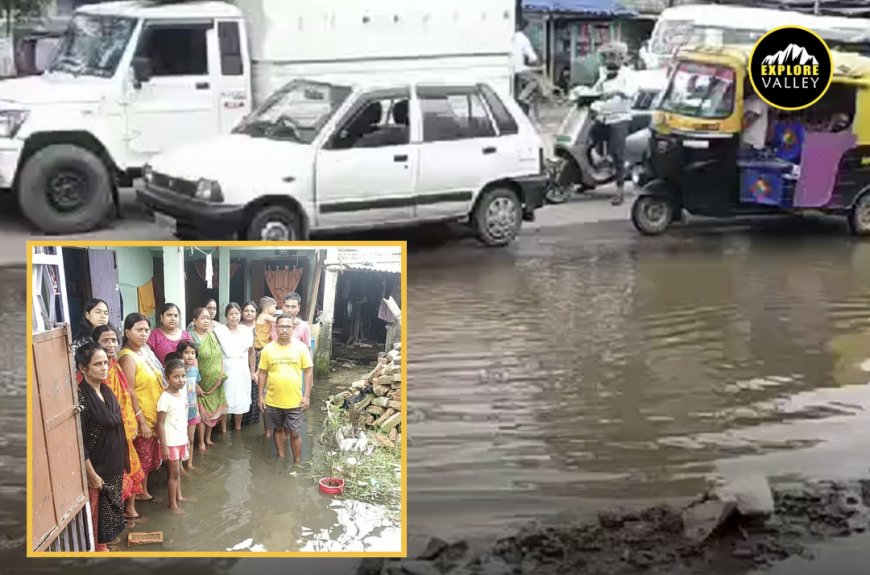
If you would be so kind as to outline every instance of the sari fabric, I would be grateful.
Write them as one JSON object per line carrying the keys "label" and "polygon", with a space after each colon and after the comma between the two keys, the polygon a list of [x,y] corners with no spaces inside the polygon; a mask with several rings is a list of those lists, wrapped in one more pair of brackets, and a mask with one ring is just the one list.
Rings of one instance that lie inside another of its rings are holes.
{"label": "sari fabric", "polygon": [[223,383],[227,377],[224,369],[223,356],[222,350],[214,333],[209,331],[205,336],[201,337],[194,332],[193,337],[198,346],[198,367],[201,379],[200,386],[204,393],[197,398],[201,421],[210,427],[214,427],[222,415],[227,412],[227,402]]}
{"label": "sari fabric", "polygon": [[162,462],[157,436],[157,402],[163,391],[163,374],[159,367],[156,358],[147,346],[143,346],[140,355],[126,347],[119,352],[118,357],[130,356],[133,360],[136,367],[134,387],[140,407],[148,425],[155,435],[148,439],[138,436],[133,439],[133,443],[139,458],[142,470],[146,476],[159,467]]}

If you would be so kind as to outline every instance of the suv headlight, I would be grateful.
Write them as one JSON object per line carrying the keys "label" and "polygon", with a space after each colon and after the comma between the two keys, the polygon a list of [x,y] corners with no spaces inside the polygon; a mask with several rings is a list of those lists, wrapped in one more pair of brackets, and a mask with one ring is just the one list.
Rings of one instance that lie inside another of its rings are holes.
{"label": "suv headlight", "polygon": [[200,179],[197,184],[197,189],[195,195],[196,198],[204,200],[218,202],[223,201],[223,195],[220,186],[216,181],[205,179]]}
{"label": "suv headlight", "polygon": [[24,110],[5,110],[0,112],[0,138],[13,138],[17,133],[27,118],[29,113]]}

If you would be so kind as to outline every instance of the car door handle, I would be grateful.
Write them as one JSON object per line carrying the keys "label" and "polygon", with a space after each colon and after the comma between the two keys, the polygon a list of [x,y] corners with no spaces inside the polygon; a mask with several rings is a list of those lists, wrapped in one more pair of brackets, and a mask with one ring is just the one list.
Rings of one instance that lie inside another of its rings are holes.
{"label": "car door handle", "polygon": [[199,82],[195,84],[195,88],[198,90],[204,90],[209,89],[210,85],[208,82]]}
{"label": "car door handle", "polygon": [[492,146],[488,147],[486,147],[482,149],[482,153],[485,155],[496,153],[497,149],[496,147]]}
{"label": "car door handle", "polygon": [[393,156],[395,157],[393,158],[395,162],[407,162],[408,160],[408,155],[404,154],[398,154]]}

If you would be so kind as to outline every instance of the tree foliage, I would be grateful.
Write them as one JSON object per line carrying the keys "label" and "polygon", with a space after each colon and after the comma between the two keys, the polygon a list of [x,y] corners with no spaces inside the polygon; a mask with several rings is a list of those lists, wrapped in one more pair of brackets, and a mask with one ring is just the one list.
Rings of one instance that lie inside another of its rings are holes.
{"label": "tree foliage", "polygon": [[0,0],[0,11],[6,23],[6,27],[7,33],[11,32],[12,27],[14,22],[21,19],[38,16],[49,0]]}

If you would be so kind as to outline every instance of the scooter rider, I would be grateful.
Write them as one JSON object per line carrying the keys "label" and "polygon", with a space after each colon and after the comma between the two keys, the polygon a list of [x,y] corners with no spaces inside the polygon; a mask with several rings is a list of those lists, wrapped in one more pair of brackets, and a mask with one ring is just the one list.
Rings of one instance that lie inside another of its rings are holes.
{"label": "scooter rider", "polygon": [[600,138],[608,142],[608,150],[614,164],[615,176],[617,191],[611,202],[615,206],[624,202],[625,158],[626,141],[631,123],[631,92],[629,80],[630,71],[625,66],[627,54],[627,46],[620,42],[612,42],[602,47],[600,53],[603,66],[603,74],[593,88],[602,94],[602,99],[593,104],[592,108],[598,115]]}
{"label": "scooter rider", "polygon": [[518,103],[528,116],[529,111],[528,106],[520,97],[528,83],[535,80],[530,75],[530,66],[537,66],[539,62],[538,57],[525,31],[528,27],[528,21],[521,19],[517,29],[512,39],[511,54],[512,64],[514,79],[514,96]]}

